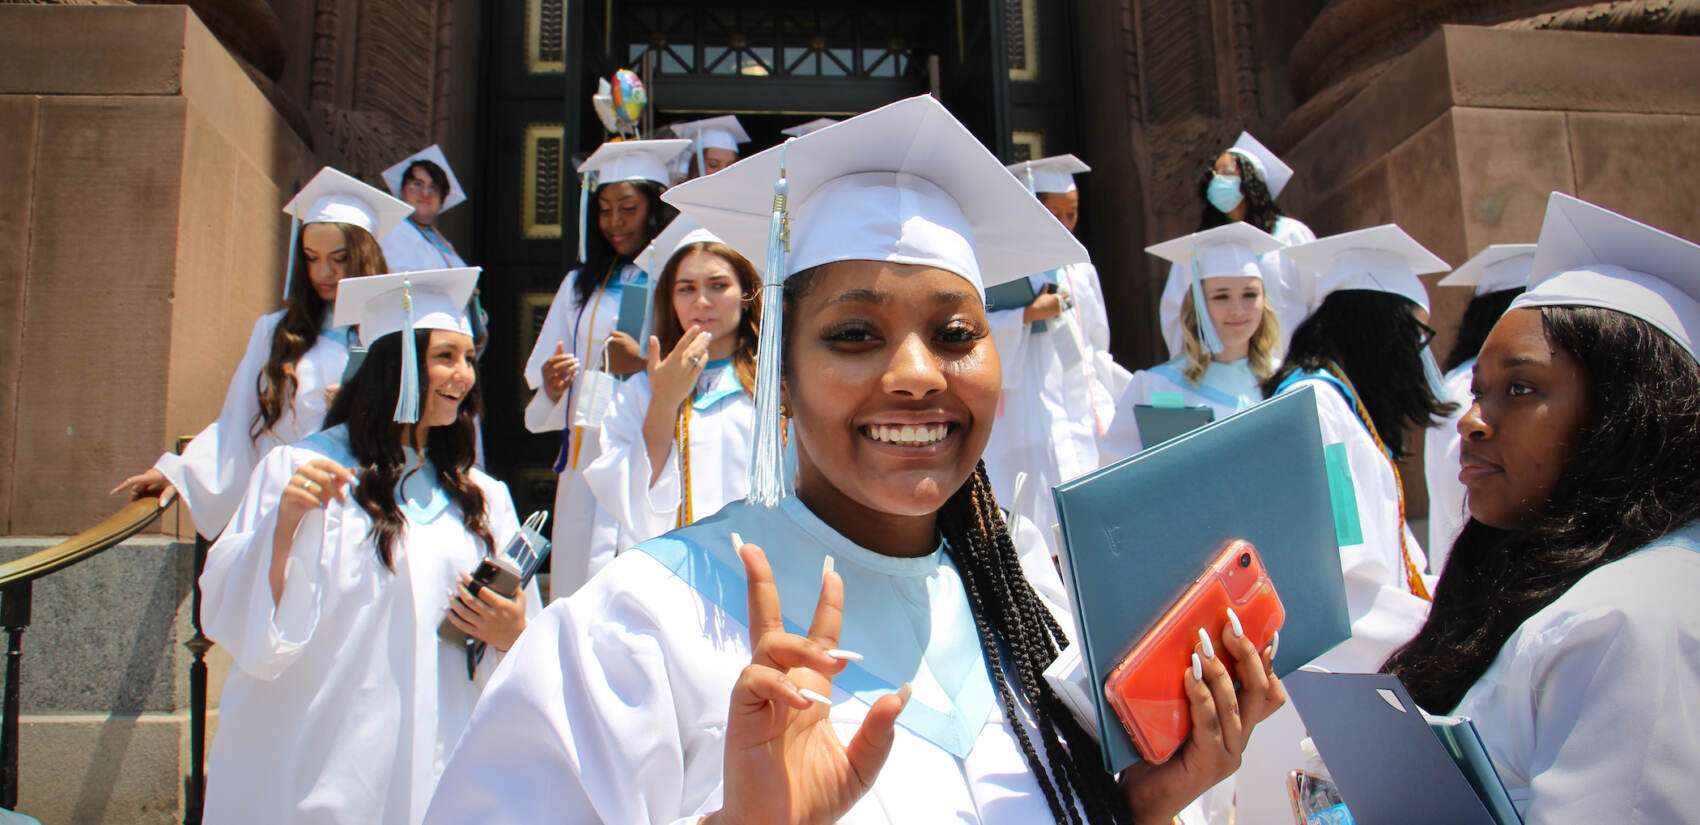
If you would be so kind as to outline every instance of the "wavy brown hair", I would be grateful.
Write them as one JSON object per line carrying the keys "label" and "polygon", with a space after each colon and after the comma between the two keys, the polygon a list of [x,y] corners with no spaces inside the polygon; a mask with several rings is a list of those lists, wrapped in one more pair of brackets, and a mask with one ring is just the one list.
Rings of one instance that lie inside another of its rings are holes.
{"label": "wavy brown hair", "polygon": [[736,274],[741,295],[742,314],[737,327],[737,345],[733,358],[733,365],[741,385],[748,394],[754,395],[757,342],[759,333],[760,311],[758,298],[761,281],[752,264],[740,254],[723,243],[705,241],[691,244],[679,250],[668,260],[655,284],[652,295],[654,332],[660,344],[660,355],[664,356],[674,348],[685,332],[673,306],[672,293],[679,267],[692,254],[699,252],[716,256],[727,262]]}
{"label": "wavy brown hair", "polygon": [[[259,410],[251,424],[250,437],[255,440],[276,425],[291,402],[297,386],[295,365],[314,345],[329,306],[315,291],[307,274],[307,263],[302,243],[298,241],[293,251],[295,276],[285,301],[285,311],[272,335],[270,353],[256,380]],[[333,223],[341,232],[350,254],[348,277],[387,273],[388,269],[381,247],[365,229],[351,224]]]}
{"label": "wavy brown hair", "polygon": [[[367,356],[347,386],[340,389],[325,420],[326,428],[346,423],[359,482],[352,490],[352,498],[373,520],[372,534],[380,560],[393,571],[394,548],[406,524],[395,493],[405,479],[406,463],[403,447],[411,425],[392,420],[398,398],[402,332],[383,336],[371,344]],[[435,470],[436,478],[451,502],[459,508],[465,530],[483,541],[488,553],[495,543],[489,528],[484,493],[470,475],[475,458],[476,430],[475,419],[481,408],[480,382],[475,381],[461,402],[454,424],[429,428],[425,449]],[[430,330],[413,331],[418,354],[419,394],[429,391],[425,353],[429,350]]]}
{"label": "wavy brown hair", "polygon": [[[1267,380],[1280,364],[1277,358],[1280,342],[1280,329],[1279,320],[1265,293],[1259,327],[1249,342],[1248,365],[1259,381]],[[1211,356],[1204,353],[1201,342],[1201,332],[1190,290],[1182,299],[1180,318],[1184,332],[1182,348],[1188,362],[1182,373],[1186,379],[1196,385],[1202,379],[1212,360]]]}

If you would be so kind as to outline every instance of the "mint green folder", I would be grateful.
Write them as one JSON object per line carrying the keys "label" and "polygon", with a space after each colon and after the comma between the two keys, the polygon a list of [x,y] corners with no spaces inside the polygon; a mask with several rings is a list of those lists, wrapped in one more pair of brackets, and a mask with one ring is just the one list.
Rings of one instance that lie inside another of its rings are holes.
{"label": "mint green folder", "polygon": [[[1349,638],[1349,621],[1313,390],[1307,388],[1273,398],[1055,488],[1065,568],[1098,718],[1104,765],[1114,773],[1138,761],[1137,751],[1102,693],[1108,675],[1207,567],[1229,540],[1244,539],[1256,546],[1287,612],[1275,669],[1283,676]],[[1175,663],[1177,680],[1187,662]]]}

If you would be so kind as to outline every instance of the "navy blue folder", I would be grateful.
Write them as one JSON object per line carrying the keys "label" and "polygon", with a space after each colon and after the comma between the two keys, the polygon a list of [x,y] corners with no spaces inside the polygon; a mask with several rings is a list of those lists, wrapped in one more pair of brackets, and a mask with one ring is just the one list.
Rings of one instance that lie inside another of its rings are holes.
{"label": "navy blue folder", "polygon": [[1139,761],[1138,753],[1101,691],[1108,675],[1232,539],[1244,539],[1256,546],[1287,612],[1275,669],[1283,676],[1349,638],[1350,627],[1313,390],[1304,388],[1264,402],[1055,488],[1067,578],[1097,712],[1105,767],[1113,773]]}
{"label": "navy blue folder", "polygon": [[1285,677],[1284,685],[1355,822],[1394,825],[1445,823],[1449,825],[1515,825],[1521,821],[1484,752],[1448,752],[1459,741],[1481,751],[1473,730],[1435,730],[1394,675],[1326,673],[1306,670]]}

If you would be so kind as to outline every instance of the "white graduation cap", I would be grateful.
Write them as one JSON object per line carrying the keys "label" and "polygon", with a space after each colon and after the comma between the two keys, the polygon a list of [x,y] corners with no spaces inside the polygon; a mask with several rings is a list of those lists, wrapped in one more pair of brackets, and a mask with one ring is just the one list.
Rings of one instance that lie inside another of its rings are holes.
{"label": "white graduation cap", "polygon": [[1271,198],[1277,197],[1291,179],[1294,173],[1292,168],[1248,132],[1242,132],[1235,143],[1227,151],[1246,160],[1264,181],[1270,192]]}
{"label": "white graduation cap", "polygon": [[1253,277],[1262,280],[1264,276],[1258,260],[1261,255],[1283,248],[1285,244],[1259,229],[1245,222],[1232,222],[1219,226],[1146,247],[1147,253],[1191,268],[1190,290],[1200,334],[1200,344],[1207,355],[1220,352],[1223,346],[1210,321],[1202,284],[1202,280],[1218,277]]}
{"label": "white graduation cap", "polygon": [[449,191],[443,200],[441,211],[446,211],[466,201],[465,191],[453,171],[439,145],[434,144],[406,158],[382,172],[382,177],[392,194],[400,198],[404,182],[403,178],[408,168],[417,161],[428,161],[441,168],[448,180]]}
{"label": "white graduation cap", "polygon": [[791,137],[802,137],[824,128],[841,122],[835,118],[819,118],[782,130],[782,134]]}
{"label": "white graduation cap", "polygon": [[1531,270],[1528,290],[1513,301],[1511,308],[1551,306],[1586,306],[1615,310],[1641,319],[1663,332],[1694,356],[1696,336],[1700,336],[1700,245],[1574,197],[1555,192],[1550,197]]}
{"label": "white graduation cap", "polygon": [[726,115],[672,124],[671,129],[677,137],[690,139],[699,175],[709,175],[703,157],[705,149],[722,149],[741,155],[738,145],[749,142],[750,138],[736,117],[732,115]]}
{"label": "white graduation cap", "polygon": [[751,469],[750,500],[774,507],[781,496],[778,400],[781,281],[791,274],[834,261],[867,260],[927,266],[953,272],[969,282],[983,298],[985,288],[1089,258],[1084,248],[937,99],[922,95],[888,105],[746,158],[717,174],[674,186],[663,197],[752,261],[764,261],[763,319],[757,357],[756,440]]}
{"label": "white graduation cap", "polygon": [[[687,215],[680,214],[639,254],[639,260],[645,262],[647,271],[654,279],[679,251],[689,245],[706,242],[722,243],[722,239],[701,226]],[[755,268],[760,271],[759,265]]]}
{"label": "white graduation cap", "polygon": [[1437,283],[1441,287],[1473,287],[1474,297],[1506,290],[1522,289],[1526,286],[1532,265],[1536,244],[1494,244],[1486,247]]}
{"label": "white graduation cap", "polygon": [[[340,282],[333,317],[333,325],[359,324],[361,340],[368,345],[387,335],[410,330],[441,329],[473,335],[467,308],[481,271],[479,267],[472,267],[347,278]],[[417,356],[413,335],[403,333],[400,390],[394,421],[405,423],[417,423],[419,398]]]}
{"label": "white graduation cap", "polygon": [[414,211],[411,206],[345,173],[327,166],[322,168],[283,208],[283,212],[291,216],[291,231],[283,296],[286,300],[289,296],[301,227],[310,223],[344,223],[362,227],[376,240],[381,239]]}
{"label": "white graduation cap", "polygon": [[1307,243],[1287,247],[1284,252],[1298,266],[1317,274],[1315,305],[1309,308],[1313,312],[1330,293],[1345,290],[1363,290],[1387,292],[1405,297],[1418,305],[1426,312],[1430,306],[1427,290],[1418,275],[1449,271],[1447,263],[1422,246],[1395,224],[1385,225],[1338,234]]}
{"label": "white graduation cap", "polygon": [[683,139],[651,139],[647,140],[620,140],[604,142],[578,168],[581,185],[579,209],[578,258],[582,263],[586,256],[586,237],[589,230],[589,198],[594,189],[608,183],[644,180],[655,182],[664,187],[671,183],[670,166],[673,160],[686,151],[691,142]]}
{"label": "white graduation cap", "polygon": [[1026,185],[1033,194],[1073,192],[1077,190],[1073,175],[1092,171],[1090,167],[1070,153],[1007,165],[1007,169]]}

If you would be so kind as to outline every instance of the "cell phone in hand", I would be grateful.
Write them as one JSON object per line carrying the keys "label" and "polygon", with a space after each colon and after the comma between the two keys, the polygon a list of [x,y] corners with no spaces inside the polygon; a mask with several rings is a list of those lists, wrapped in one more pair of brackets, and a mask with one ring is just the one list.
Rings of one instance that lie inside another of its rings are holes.
{"label": "cell phone in hand", "polygon": [[[475,598],[481,589],[488,587],[508,598],[513,598],[521,585],[522,575],[518,566],[512,559],[502,555],[486,556],[470,576],[471,580],[466,586]],[[467,643],[467,635],[456,627],[445,617],[437,630],[439,638],[457,647]]]}

